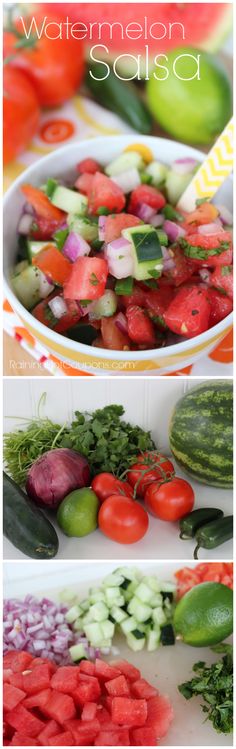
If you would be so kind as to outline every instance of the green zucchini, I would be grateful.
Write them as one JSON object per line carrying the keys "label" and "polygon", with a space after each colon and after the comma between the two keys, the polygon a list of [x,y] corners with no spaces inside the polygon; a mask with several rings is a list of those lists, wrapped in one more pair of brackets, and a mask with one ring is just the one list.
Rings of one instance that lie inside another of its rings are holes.
{"label": "green zucchini", "polygon": [[134,85],[126,81],[124,82],[118,79],[111,69],[108,76],[105,80],[101,80],[101,68],[99,63],[90,63],[89,70],[86,77],[86,83],[89,90],[92,94],[97,102],[103,106],[114,112],[130,125],[137,131],[146,135],[150,134],[152,127],[152,118],[145,104],[137,93]]}
{"label": "green zucchini", "polygon": [[14,481],[3,471],[3,533],[13,545],[29,557],[37,559],[46,559],[54,557],[57,553],[59,544],[57,535],[55,529],[40,509],[36,507]]}

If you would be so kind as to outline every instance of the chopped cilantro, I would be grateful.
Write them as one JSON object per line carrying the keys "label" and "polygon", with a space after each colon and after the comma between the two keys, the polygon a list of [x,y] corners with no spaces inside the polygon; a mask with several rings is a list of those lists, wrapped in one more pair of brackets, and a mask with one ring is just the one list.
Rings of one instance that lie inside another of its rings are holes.
{"label": "chopped cilantro", "polygon": [[205,249],[200,246],[193,246],[182,237],[179,242],[186,256],[195,259],[200,259],[204,260],[210,258],[208,257],[219,255],[223,252],[229,249],[229,242],[221,242],[217,247],[209,249],[210,250]]}
{"label": "chopped cilantro", "polygon": [[110,211],[109,210],[106,206],[100,206],[97,211],[97,214],[100,215],[109,215]]}
{"label": "chopped cilantro", "polygon": [[52,178],[48,178],[45,189],[45,192],[47,196],[49,199],[52,198],[54,191],[58,184],[57,180],[56,180]]}
{"label": "chopped cilantro", "polygon": [[232,732],[233,728],[233,659],[232,646],[228,644],[223,643],[211,649],[217,653],[225,653],[221,659],[209,666],[202,660],[194,664],[193,669],[196,675],[193,679],[178,686],[180,693],[188,700],[195,696],[201,696],[205,702],[201,706],[204,713],[206,713],[206,719],[211,721],[215,730],[219,733],[228,734]]}
{"label": "chopped cilantro", "polygon": [[221,274],[222,276],[226,276],[230,274],[231,274],[232,270],[232,266],[222,266],[221,270]]}
{"label": "chopped cilantro", "polygon": [[67,229],[62,229],[55,232],[53,236],[54,239],[56,243],[57,248],[60,250],[62,249],[69,233],[69,228],[65,228]]}
{"label": "chopped cilantro", "polygon": [[97,274],[93,273],[90,276],[89,281],[91,285],[96,286],[99,284],[99,280],[96,275]]}

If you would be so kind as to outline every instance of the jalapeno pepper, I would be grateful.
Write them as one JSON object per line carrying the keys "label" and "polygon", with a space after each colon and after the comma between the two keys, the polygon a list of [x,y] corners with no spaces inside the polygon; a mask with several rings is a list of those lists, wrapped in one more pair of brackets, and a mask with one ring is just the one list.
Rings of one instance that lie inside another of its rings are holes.
{"label": "jalapeno pepper", "polygon": [[197,545],[194,551],[194,559],[198,559],[198,552],[199,548],[212,549],[220,545],[233,537],[233,515],[224,517],[209,523],[199,529],[196,534]]}
{"label": "jalapeno pepper", "polygon": [[199,528],[206,525],[208,523],[218,519],[218,518],[223,517],[223,511],[219,509],[215,508],[201,508],[191,512],[181,519],[179,524],[180,530],[180,538],[184,540],[190,539],[194,537]]}

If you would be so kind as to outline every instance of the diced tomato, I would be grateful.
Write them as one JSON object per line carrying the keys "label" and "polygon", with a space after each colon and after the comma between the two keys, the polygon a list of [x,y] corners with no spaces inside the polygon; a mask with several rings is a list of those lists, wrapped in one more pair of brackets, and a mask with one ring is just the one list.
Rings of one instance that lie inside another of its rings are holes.
{"label": "diced tomato", "polygon": [[6,713],[6,720],[9,725],[16,730],[32,737],[37,737],[39,733],[43,730],[44,726],[44,722],[35,716],[21,704],[18,704],[15,708],[10,711]]}
{"label": "diced tomato", "polygon": [[32,311],[33,316],[37,319],[43,324],[59,333],[63,333],[73,326],[79,321],[81,317],[81,313],[78,305],[75,300],[70,300],[66,299],[65,302],[68,310],[60,319],[56,319],[53,314],[49,306],[48,307],[48,302],[56,296],[64,296],[57,291],[36,305]]}
{"label": "diced tomato", "polygon": [[14,673],[21,672],[27,669],[33,658],[31,654],[24,651],[10,650],[4,656],[3,660],[4,668],[11,668]]}
{"label": "diced tomato", "polygon": [[15,708],[24,698],[26,696],[24,691],[15,687],[14,686],[10,684],[4,683],[3,686],[3,706],[4,710],[9,711]]}
{"label": "diced tomato", "polygon": [[140,345],[144,345],[150,347],[154,346],[156,341],[155,330],[154,326],[152,322],[149,318],[144,310],[140,307],[136,305],[130,305],[127,309],[126,314],[128,326],[128,334],[131,340],[136,343]]}
{"label": "diced tomato", "polygon": [[193,225],[197,226],[212,223],[218,216],[219,212],[215,205],[207,201],[201,204],[193,211],[186,216],[185,220],[186,226]]}
{"label": "diced tomato", "polygon": [[89,212],[93,214],[97,214],[100,208],[104,207],[111,212],[119,213],[125,208],[125,197],[120,187],[107,176],[98,172],[95,173],[91,189],[88,194],[88,198]]}
{"label": "diced tomato", "polygon": [[26,199],[33,207],[38,215],[39,216],[46,219],[50,219],[62,223],[67,214],[52,204],[46,194],[41,190],[29,184],[25,184],[21,186],[21,190],[23,193]]}
{"label": "diced tomato", "polygon": [[43,709],[43,713],[51,718],[55,720],[60,724],[62,724],[66,721],[74,717],[76,713],[74,702],[71,696],[63,694],[54,690],[47,704]]}
{"label": "diced tomato", "polygon": [[64,295],[65,299],[82,300],[95,300],[102,296],[105,290],[108,272],[108,266],[105,259],[97,257],[79,257],[70,267],[71,272],[68,279],[64,286]]}
{"label": "diced tomato", "polygon": [[86,158],[82,160],[76,165],[76,170],[77,170],[79,174],[89,173],[90,174],[95,174],[96,172],[100,172],[102,171],[102,167],[100,165],[95,159],[91,158]]}
{"label": "diced tomato", "polygon": [[16,731],[9,745],[14,746],[20,746],[20,747],[24,746],[28,746],[30,747],[35,746],[39,746],[39,742],[35,739],[32,738],[32,736],[26,735],[26,733]]}
{"label": "diced tomato", "polygon": [[180,288],[175,297],[164,314],[164,319],[169,329],[178,335],[190,338],[196,336],[208,329],[210,314],[210,304],[208,300],[207,291],[196,286],[188,288]]}
{"label": "diced tomato", "polygon": [[96,659],[95,662],[95,672],[97,677],[101,680],[107,681],[113,679],[114,679],[121,675],[121,673],[117,667],[112,666],[105,662],[100,659]]}
{"label": "diced tomato", "polygon": [[48,742],[50,746],[74,746],[74,742],[72,734],[69,730],[64,732],[60,732],[62,733],[55,735],[48,739]]}
{"label": "diced tomato", "polygon": [[117,315],[108,318],[103,317],[101,321],[101,325],[102,341],[105,348],[112,350],[129,350],[130,346],[130,341],[128,336],[120,330],[116,324]]}
{"label": "diced tomato", "polygon": [[134,697],[140,698],[148,700],[148,699],[157,695],[158,694],[157,690],[144,679],[142,678],[141,678],[136,681],[132,683],[132,695],[134,695]]}
{"label": "diced tomato", "polygon": [[132,682],[138,680],[140,677],[140,673],[139,669],[138,669],[127,661],[125,660],[114,660],[111,665],[118,669],[121,673],[125,675],[128,680]]}
{"label": "diced tomato", "polygon": [[196,269],[194,264],[191,259],[185,256],[183,251],[180,247],[176,246],[175,248],[174,246],[169,250],[170,254],[170,257],[173,261],[173,267],[163,273],[164,276],[177,287],[189,280],[193,274],[194,270]]}
{"label": "diced tomato", "polygon": [[29,233],[29,238],[38,241],[44,241],[52,239],[55,232],[59,230],[62,224],[61,219],[60,221],[36,215],[33,220],[33,223]]}
{"label": "diced tomato", "polygon": [[25,698],[24,703],[23,703],[26,708],[32,708],[36,707],[41,708],[45,706],[50,698],[53,691],[49,688],[41,691],[31,696]]}
{"label": "diced tomato", "polygon": [[43,273],[53,281],[51,282],[58,284],[62,286],[67,280],[70,275],[73,266],[72,265],[67,258],[65,258],[61,252],[57,248],[49,244],[40,251],[37,255],[33,257],[32,264],[39,268]]}
{"label": "diced tomato", "polygon": [[81,716],[82,721],[90,721],[95,719],[97,712],[97,703],[93,702],[88,702],[84,705]]}
{"label": "diced tomato", "polygon": [[143,203],[148,205],[158,211],[162,209],[166,203],[166,200],[163,194],[156,188],[146,184],[141,184],[131,192],[130,201],[129,200],[128,211],[131,213],[135,212],[139,205]]}
{"label": "diced tomato", "polygon": [[48,665],[44,665],[38,666],[31,671],[27,673],[23,674],[23,688],[26,693],[31,695],[47,688],[50,687],[50,673]]}
{"label": "diced tomato", "polygon": [[131,740],[133,745],[137,746],[139,745],[148,747],[151,746],[156,746],[157,744],[156,733],[154,729],[150,727],[150,728],[143,727],[143,728],[134,729],[131,733]]}
{"label": "diced tomato", "polygon": [[147,716],[146,727],[150,727],[156,731],[157,740],[165,736],[174,717],[173,709],[171,704],[166,696],[158,695],[158,696],[150,698],[147,703]]}
{"label": "diced tomato", "polygon": [[110,215],[106,217],[105,228],[105,242],[109,243],[120,237],[123,229],[135,226],[141,223],[141,220],[136,216],[125,213],[121,213],[118,215]]}
{"label": "diced tomato", "polygon": [[95,740],[94,743],[95,746],[130,746],[129,733],[128,729],[120,729],[112,731],[100,731]]}
{"label": "diced tomato", "polygon": [[226,317],[231,312],[233,308],[233,304],[232,300],[228,296],[213,288],[208,288],[208,299],[210,303],[210,310],[209,327],[213,326]]}
{"label": "diced tomato", "polygon": [[76,670],[74,666],[65,666],[63,667],[59,667],[52,677],[51,680],[51,687],[59,691],[59,692],[70,693],[76,689],[78,680],[78,675]]}
{"label": "diced tomato", "polygon": [[43,729],[38,736],[38,739],[41,745],[48,746],[48,739],[53,736],[57,735],[60,729],[58,723],[54,720],[49,720]]}
{"label": "diced tomato", "polygon": [[95,664],[90,661],[86,660],[82,660],[79,665],[79,671],[88,675],[93,676],[95,675]]}
{"label": "diced tomato", "polygon": [[75,187],[76,187],[78,191],[86,195],[87,195],[91,192],[93,183],[94,177],[92,174],[86,173],[82,173],[77,179],[75,183]]}
{"label": "diced tomato", "polygon": [[112,713],[111,713],[113,722],[122,725],[138,727],[144,725],[147,719],[147,704],[146,700],[140,699],[132,699],[125,697],[114,697],[112,703]]}
{"label": "diced tomato", "polygon": [[191,568],[185,567],[177,571],[175,574],[177,581],[177,596],[179,600],[186,592],[196,585],[214,579],[212,580],[228,585],[231,589],[233,586],[233,567],[232,563],[224,563],[214,562],[212,563],[200,563],[192,570]]}
{"label": "diced tomato", "polygon": [[[195,266],[203,266],[215,267],[225,265],[230,265],[232,262],[232,257],[233,253],[232,248],[232,234],[228,231],[221,230],[216,234],[203,235],[197,232],[190,235],[186,240],[182,240],[182,242],[184,249],[184,254],[190,257]],[[189,244],[186,248],[185,241]]]}
{"label": "diced tomato", "polygon": [[215,269],[211,277],[211,284],[215,287],[224,292],[233,300],[233,269],[232,265],[224,265]]}
{"label": "diced tomato", "polygon": [[129,686],[127,680],[124,675],[121,675],[116,678],[109,681],[105,682],[105,687],[109,695],[116,696],[128,696],[130,695],[130,691]]}
{"label": "diced tomato", "polygon": [[73,693],[73,697],[75,704],[82,707],[88,702],[95,702],[99,699],[101,692],[100,685],[98,679],[93,679],[93,677],[88,682],[79,683],[77,687]]}

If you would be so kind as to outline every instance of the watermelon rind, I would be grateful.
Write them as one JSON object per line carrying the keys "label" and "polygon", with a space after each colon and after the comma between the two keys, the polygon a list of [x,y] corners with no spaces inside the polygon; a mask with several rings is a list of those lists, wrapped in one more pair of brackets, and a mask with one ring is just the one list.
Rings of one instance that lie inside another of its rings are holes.
{"label": "watermelon rind", "polygon": [[233,391],[231,382],[224,380],[206,381],[188,391],[177,403],[171,418],[169,433],[170,446],[175,459],[182,469],[198,482],[225,489],[232,488],[233,482]]}

